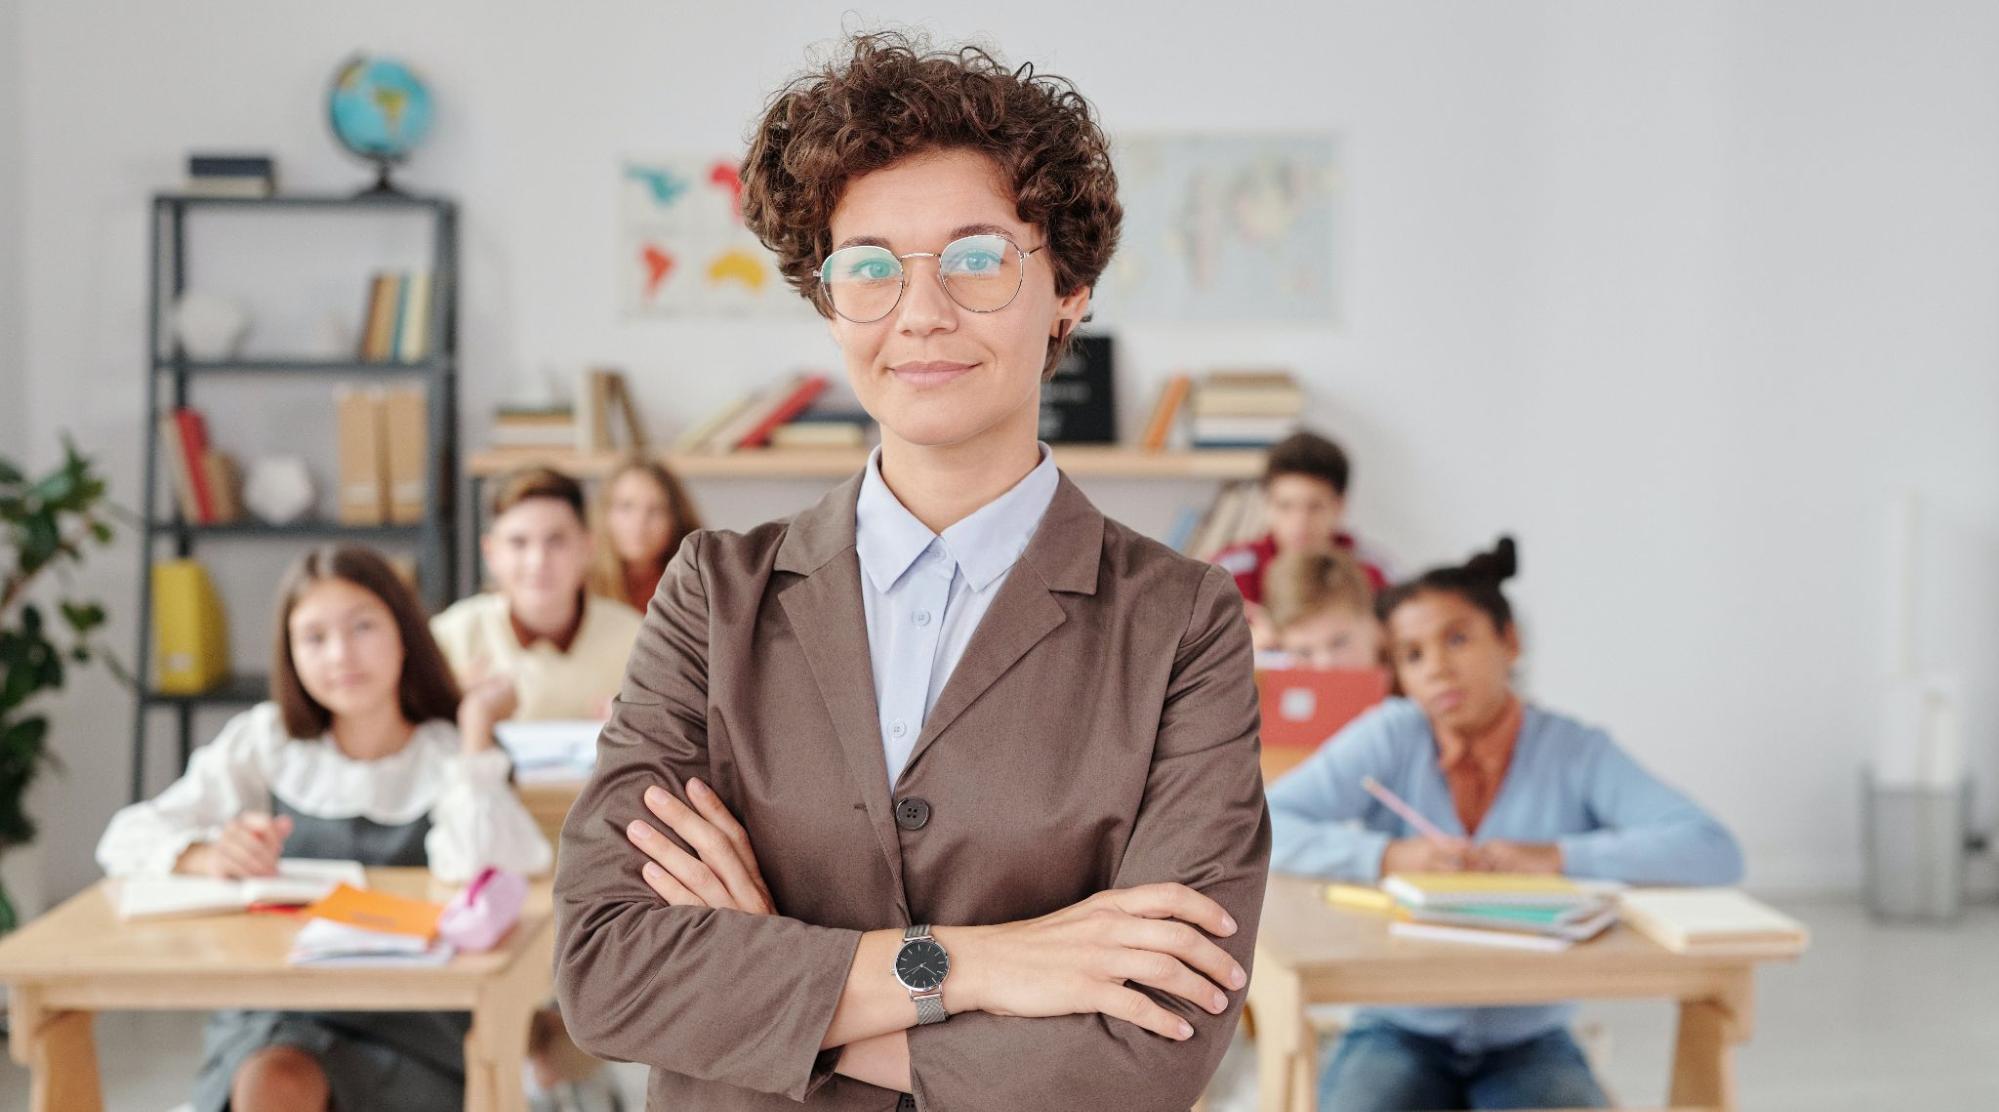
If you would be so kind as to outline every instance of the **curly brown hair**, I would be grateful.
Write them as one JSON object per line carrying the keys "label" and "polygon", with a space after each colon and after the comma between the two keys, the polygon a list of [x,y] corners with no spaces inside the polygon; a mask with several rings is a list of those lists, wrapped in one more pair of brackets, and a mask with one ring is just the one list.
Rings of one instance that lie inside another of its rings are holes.
{"label": "curly brown hair", "polygon": [[[741,208],[746,225],[778,256],[781,273],[824,317],[832,314],[818,287],[818,266],[832,249],[830,218],[848,181],[922,152],[969,149],[990,157],[1011,190],[1018,218],[1046,234],[1056,293],[1065,297],[1096,282],[1115,251],[1122,215],[1108,143],[1090,104],[1066,78],[1037,73],[1031,63],[1010,70],[986,49],[967,45],[952,51],[932,51],[926,41],[894,30],[852,35],[849,55],[801,74],[773,97],[754,131],[742,169]],[[1043,375],[1050,374],[1070,343],[1067,332],[1051,344]]]}

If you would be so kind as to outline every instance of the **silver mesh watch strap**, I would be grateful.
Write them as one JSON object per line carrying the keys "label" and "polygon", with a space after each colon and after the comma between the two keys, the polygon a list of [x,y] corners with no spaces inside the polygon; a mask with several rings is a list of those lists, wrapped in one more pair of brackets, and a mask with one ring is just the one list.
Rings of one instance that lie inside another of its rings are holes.
{"label": "silver mesh watch strap", "polygon": [[949,1013],[941,1000],[941,993],[929,993],[911,997],[917,1007],[917,1025],[925,1025],[943,1022],[949,1018]]}
{"label": "silver mesh watch strap", "polygon": [[[948,1019],[950,1014],[942,1002],[940,989],[927,993],[910,993],[916,1008],[918,1026],[942,1022]],[[906,929],[903,941],[908,942],[932,938],[928,924],[915,924]]]}

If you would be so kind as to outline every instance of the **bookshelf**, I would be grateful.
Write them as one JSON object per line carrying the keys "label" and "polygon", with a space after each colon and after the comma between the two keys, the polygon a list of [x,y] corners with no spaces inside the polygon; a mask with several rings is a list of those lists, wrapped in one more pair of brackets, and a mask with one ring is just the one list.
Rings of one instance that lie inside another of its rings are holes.
{"label": "bookshelf", "polygon": [[[267,698],[268,676],[236,672],[205,692],[182,695],[154,689],[152,567],[162,557],[187,558],[207,543],[303,545],[332,540],[414,548],[423,600],[434,610],[454,599],[457,587],[456,313],[458,217],[456,202],[442,197],[401,194],[352,196],[306,194],[253,198],[161,193],[152,198],[144,435],[143,542],[140,546],[136,670],[142,686],[136,700],[131,753],[131,798],[142,799],[152,712],[167,711],[175,722],[180,767],[184,768],[192,748],[195,711],[206,706],[247,706]],[[247,519],[224,523],[196,523],[183,519],[177,498],[162,495],[168,479],[157,418],[165,411],[191,404],[195,382],[211,387],[331,376],[368,381],[418,379],[425,387],[430,458],[423,518],[414,524],[346,525],[331,519],[274,525]],[[430,221],[433,289],[426,358],[405,362],[273,357],[198,360],[186,357],[166,325],[176,301],[187,288],[189,216],[209,209],[272,219],[303,212],[337,213],[361,218],[388,213],[425,215]],[[225,594],[229,583],[217,576],[216,587]],[[271,583],[254,585],[268,594]]]}

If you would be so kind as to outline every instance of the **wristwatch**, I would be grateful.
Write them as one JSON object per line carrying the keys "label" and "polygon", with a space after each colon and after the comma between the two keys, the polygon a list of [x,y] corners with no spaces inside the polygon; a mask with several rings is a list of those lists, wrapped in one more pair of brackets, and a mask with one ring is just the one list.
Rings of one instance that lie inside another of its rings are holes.
{"label": "wristwatch", "polygon": [[918,1026],[941,1022],[950,1018],[942,1000],[942,987],[950,969],[950,956],[930,933],[928,924],[908,926],[895,959],[894,972],[899,983],[909,991],[917,1010]]}

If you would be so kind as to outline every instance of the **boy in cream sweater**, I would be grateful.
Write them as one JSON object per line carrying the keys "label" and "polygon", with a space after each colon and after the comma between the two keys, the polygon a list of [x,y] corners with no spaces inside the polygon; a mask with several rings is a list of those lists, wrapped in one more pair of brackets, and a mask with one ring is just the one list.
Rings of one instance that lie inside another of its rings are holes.
{"label": "boy in cream sweater", "polygon": [[495,723],[514,716],[526,720],[603,718],[624,677],[626,660],[641,622],[638,613],[622,602],[588,594],[584,588],[591,553],[582,490],[573,479],[547,468],[528,468],[508,476],[498,485],[488,529],[481,540],[483,558],[497,589],[459,601],[431,621],[432,632],[465,692],[467,728],[491,730]]}

